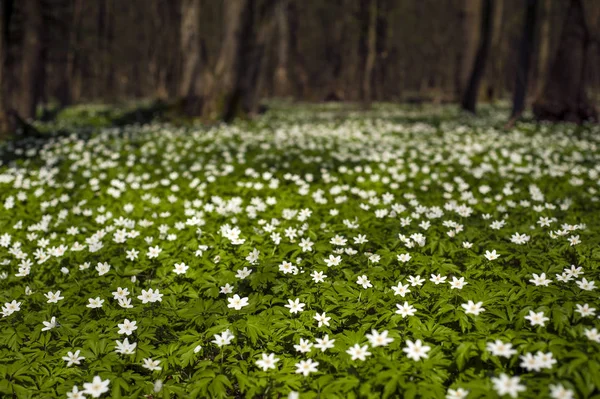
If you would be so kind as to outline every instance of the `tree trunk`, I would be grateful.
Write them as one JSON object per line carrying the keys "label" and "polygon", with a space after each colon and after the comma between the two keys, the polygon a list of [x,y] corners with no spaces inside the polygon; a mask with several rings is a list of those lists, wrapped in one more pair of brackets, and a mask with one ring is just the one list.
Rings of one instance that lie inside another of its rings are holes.
{"label": "tree trunk", "polygon": [[19,106],[19,113],[24,119],[35,118],[37,103],[40,97],[42,87],[41,83],[43,71],[42,58],[43,47],[41,42],[43,25],[42,11],[40,0],[25,0],[23,3],[24,21],[24,32],[22,53],[20,91],[21,96]]}
{"label": "tree trunk", "polygon": [[570,0],[569,5],[557,51],[549,69],[549,73],[543,87],[542,91],[533,104],[533,111],[535,116],[538,120],[565,121],[580,123],[589,120],[598,121],[598,112],[588,98],[585,89],[585,80],[587,64],[587,53],[591,40],[590,34],[586,21],[584,7],[582,0]]}
{"label": "tree trunk", "polygon": [[538,3],[538,0],[526,0],[526,9],[520,48],[513,100],[513,105],[511,115],[512,120],[518,119],[525,109],[526,96],[528,85],[528,80],[530,69],[531,54],[533,49],[534,36]]}
{"label": "tree trunk", "polygon": [[0,0],[0,138],[11,132],[14,128],[8,110],[8,95],[9,91],[6,77],[7,71],[8,35],[9,27],[8,25],[12,11],[12,0]]}
{"label": "tree trunk", "polygon": [[277,45],[277,65],[275,73],[275,95],[281,97],[289,96],[291,93],[290,68],[290,46],[291,36],[289,16],[290,8],[289,0],[281,0],[277,5],[276,13],[277,29],[277,33],[279,37]]}
{"label": "tree trunk", "polygon": [[239,116],[244,116],[257,112],[264,62],[267,40],[274,27],[273,18],[274,1],[270,0],[261,1],[247,0],[228,0],[224,5],[224,25],[225,33],[215,71],[214,83],[206,96],[202,114],[209,119],[223,120],[228,122]]}
{"label": "tree trunk", "polygon": [[181,4],[181,28],[180,32],[182,60],[181,82],[180,83],[179,94],[183,100],[184,110],[188,115],[195,116],[201,115],[202,111],[202,81],[201,77],[202,65],[201,58],[202,46],[200,30],[200,0],[183,0]]}
{"label": "tree trunk", "polygon": [[464,110],[475,113],[479,88],[485,69],[491,43],[492,29],[493,7],[492,0],[484,0],[482,11],[481,26],[480,41],[474,64],[472,68],[468,85],[462,99],[461,105]]}
{"label": "tree trunk", "polygon": [[539,51],[536,68],[535,97],[537,98],[540,94],[543,88],[543,82],[545,82],[548,71],[550,50],[551,20],[550,18],[551,14],[552,0],[544,0],[543,7],[543,12],[541,18],[541,25],[539,37]]}
{"label": "tree trunk", "polygon": [[461,25],[462,29],[460,42],[461,44],[457,55],[458,59],[458,67],[456,71],[456,81],[455,85],[456,95],[459,99],[463,95],[468,84],[471,71],[473,66],[477,51],[477,44],[480,36],[481,16],[482,16],[481,5],[482,0],[462,0],[464,4],[460,14]]}
{"label": "tree trunk", "polygon": [[496,1],[495,4],[493,24],[493,28],[491,50],[494,55],[491,60],[491,63],[487,81],[487,98],[492,102],[499,98],[502,98],[504,86],[503,63],[505,57],[503,53],[504,43],[503,39],[504,21],[504,14],[505,10],[504,5],[504,1]]}
{"label": "tree trunk", "polygon": [[362,81],[363,87],[363,105],[368,108],[372,100],[372,95],[373,73],[376,57],[377,9],[377,0],[370,0],[368,16],[367,43],[367,54],[364,71],[363,82]]}

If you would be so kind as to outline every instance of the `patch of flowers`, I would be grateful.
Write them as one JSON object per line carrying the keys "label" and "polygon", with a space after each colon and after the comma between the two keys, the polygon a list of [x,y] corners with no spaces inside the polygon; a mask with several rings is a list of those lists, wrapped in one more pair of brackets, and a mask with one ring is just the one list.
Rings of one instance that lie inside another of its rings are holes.
{"label": "patch of flowers", "polygon": [[52,140],[37,150],[21,151],[19,160],[0,166],[0,394],[19,397],[116,398],[164,397],[437,398],[515,397],[588,398],[600,391],[599,233],[600,129],[521,124],[510,131],[448,121],[403,122],[373,114],[367,118],[307,120],[266,117],[253,124],[188,128],[156,124],[104,130],[83,141],[76,134]]}

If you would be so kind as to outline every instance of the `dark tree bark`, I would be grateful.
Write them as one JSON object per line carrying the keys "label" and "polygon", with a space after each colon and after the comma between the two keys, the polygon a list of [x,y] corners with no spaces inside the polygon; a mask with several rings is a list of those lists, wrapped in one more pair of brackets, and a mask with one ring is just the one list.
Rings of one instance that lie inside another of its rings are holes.
{"label": "dark tree bark", "polygon": [[43,49],[42,36],[43,22],[42,9],[40,0],[23,0],[24,26],[24,33],[22,50],[21,69],[19,113],[25,119],[34,118],[37,104],[42,92],[43,70],[44,72],[43,57]]}
{"label": "dark tree bark", "polygon": [[195,116],[201,115],[202,111],[202,94],[203,86],[201,74],[203,69],[202,60],[203,47],[200,30],[200,0],[183,0],[181,4],[181,28],[180,32],[182,60],[181,80],[180,85],[179,94],[183,101],[184,110],[188,115]]}
{"label": "dark tree bark", "polygon": [[534,35],[537,17],[538,0],[526,0],[526,9],[522,35],[521,39],[518,64],[513,99],[513,105],[511,113],[511,120],[513,121],[519,118],[525,109],[526,96],[528,85],[528,80],[530,73],[531,54],[533,49]]}
{"label": "dark tree bark", "polygon": [[367,47],[364,73],[362,82],[363,106],[368,108],[370,106],[372,99],[373,73],[376,59],[377,23],[377,0],[370,0],[368,9],[367,40],[366,47]]}
{"label": "dark tree bark", "polygon": [[550,45],[551,20],[552,6],[552,0],[544,0],[542,8],[542,14],[539,19],[541,23],[538,44],[539,50],[537,60],[536,70],[535,93],[534,98],[537,98],[540,94],[543,88],[543,82],[545,82],[549,67]]}
{"label": "dark tree bark", "polygon": [[533,113],[538,120],[564,121],[580,123],[588,120],[598,121],[598,112],[587,96],[585,89],[585,80],[587,65],[587,53],[591,42],[591,38],[585,15],[583,0],[570,0],[569,5],[556,55],[552,61],[547,78],[543,84],[543,88],[533,105]]}
{"label": "dark tree bark", "polygon": [[261,83],[260,78],[263,71],[266,41],[274,26],[274,1],[270,0],[261,1],[247,0],[228,0],[224,5],[224,37],[216,67],[214,83],[209,89],[204,101],[202,115],[208,119],[230,121],[237,117],[249,115],[257,112]]}
{"label": "dark tree bark", "polygon": [[479,46],[471,72],[469,82],[463,96],[461,105],[464,110],[475,113],[476,109],[476,105],[480,84],[484,73],[487,60],[489,53],[492,35],[493,4],[492,0],[484,0],[482,11],[480,41]]}
{"label": "dark tree bark", "polygon": [[282,97],[292,95],[290,64],[290,44],[291,40],[290,17],[290,0],[281,0],[276,7],[277,33],[279,37],[277,45],[277,65],[274,80],[274,92],[276,96]]}
{"label": "dark tree bark", "polygon": [[462,6],[460,10],[459,16],[461,31],[459,38],[460,45],[457,52],[457,66],[455,80],[455,84],[456,98],[461,98],[465,92],[476,56],[482,16],[481,7],[481,0],[461,0]]}
{"label": "dark tree bark", "polygon": [[0,137],[10,132],[14,129],[14,124],[12,123],[12,119],[9,115],[8,102],[9,101],[8,96],[9,91],[8,84],[6,77],[7,73],[8,48],[9,40],[8,42],[9,27],[13,6],[12,0],[0,0]]}

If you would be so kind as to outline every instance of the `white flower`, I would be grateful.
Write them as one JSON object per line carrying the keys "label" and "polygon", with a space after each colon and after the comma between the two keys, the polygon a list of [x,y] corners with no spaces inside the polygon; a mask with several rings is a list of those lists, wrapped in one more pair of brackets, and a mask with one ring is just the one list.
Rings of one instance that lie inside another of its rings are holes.
{"label": "white flower", "polygon": [[468,283],[464,281],[464,277],[462,277],[459,279],[455,277],[454,276],[452,282],[450,282],[451,289],[462,289],[465,285],[469,284]]}
{"label": "white flower", "polygon": [[115,341],[117,345],[115,349],[116,352],[119,353],[129,355],[134,353],[137,345],[137,343],[129,343],[128,338],[124,338],[123,342],[117,340]]}
{"label": "white flower", "polygon": [[215,338],[212,342],[216,344],[220,347],[225,345],[229,345],[234,337],[234,336],[229,330],[224,331],[221,335],[217,334],[214,335]]}
{"label": "white flower", "polygon": [[535,371],[537,372],[541,370],[542,365],[539,358],[535,357],[530,353],[526,353],[525,355],[521,355],[520,357],[521,361],[520,366],[528,371]]}
{"label": "white flower", "polygon": [[16,312],[20,311],[20,308],[21,302],[16,302],[18,301],[14,300],[11,302],[6,302],[2,308],[1,310],[3,317],[6,317]]}
{"label": "white flower", "polygon": [[595,282],[593,281],[589,281],[585,278],[582,278],[582,280],[576,282],[580,289],[588,291],[594,290],[596,288],[595,286]]}
{"label": "white flower", "polygon": [[91,308],[102,308],[102,306],[104,302],[104,300],[99,297],[95,298],[89,298],[88,300],[89,302],[87,306],[86,304],[86,307]]}
{"label": "white flower", "polygon": [[98,263],[95,269],[97,270],[99,276],[101,276],[109,272],[111,267],[108,263]]}
{"label": "white flower", "polygon": [[324,282],[324,279],[328,276],[323,274],[325,273],[321,271],[322,272],[312,271],[314,272],[310,275],[315,283]]}
{"label": "white flower", "polygon": [[262,368],[263,371],[266,371],[270,369],[275,369],[275,363],[276,363],[280,360],[279,358],[275,358],[275,354],[273,353],[272,353],[268,355],[264,353],[262,355],[262,359],[260,359],[255,362],[258,367]]}
{"label": "white flower", "polygon": [[156,302],[157,301],[162,301],[162,298],[163,294],[160,294],[158,288],[155,292],[152,288],[148,290],[142,290],[141,295],[140,295],[136,297],[141,300],[143,304]]}
{"label": "white flower", "polygon": [[408,357],[416,361],[420,360],[422,358],[428,358],[427,352],[431,350],[430,346],[424,346],[421,340],[417,339],[414,343],[410,340],[406,340],[407,347],[403,348],[403,352],[405,352]]}
{"label": "white flower", "polygon": [[43,321],[44,326],[46,326],[40,331],[47,331],[52,329],[56,327],[57,326],[57,322],[55,317],[52,317],[50,321],[51,322],[45,321]]}
{"label": "white flower", "polygon": [[541,326],[545,326],[545,322],[550,319],[549,318],[544,316],[544,312],[543,311],[538,313],[535,312],[530,310],[528,316],[525,316],[525,319],[529,320],[531,324],[531,326],[539,325]]}
{"label": "white flower", "polygon": [[296,373],[301,374],[302,374],[306,377],[307,376],[312,372],[317,372],[317,366],[320,364],[317,362],[313,362],[312,359],[306,359],[308,360],[303,360],[298,363],[295,364],[296,368],[297,368]]}
{"label": "white flower", "polygon": [[597,329],[598,328],[593,328],[591,329],[585,329],[584,332],[586,336],[589,340],[596,341],[594,342],[600,343],[600,334]]}
{"label": "white flower", "polygon": [[495,356],[501,356],[509,358],[518,352],[514,349],[512,349],[512,343],[504,343],[500,340],[497,340],[493,343],[487,343],[487,350],[491,352]]}
{"label": "white flower", "polygon": [[577,309],[575,311],[581,315],[581,317],[594,316],[596,311],[596,309],[595,308],[591,308],[586,302],[584,305],[578,304],[576,304]]}
{"label": "white flower", "polygon": [[403,254],[397,255],[397,260],[400,262],[404,263],[408,262],[411,258],[411,255],[407,253],[405,254]]}
{"label": "white flower", "polygon": [[158,246],[154,246],[156,247],[149,247],[147,254],[147,257],[150,259],[157,258],[162,251],[162,249]]}
{"label": "white flower", "polygon": [[294,348],[298,351],[302,353],[307,353],[311,351],[313,344],[311,343],[307,340],[300,338],[299,344],[298,345],[294,345]]}
{"label": "white flower", "polygon": [[416,286],[421,286],[426,280],[419,275],[415,276],[410,276],[409,275],[408,280],[412,287]]}
{"label": "white flower", "polygon": [[357,284],[362,286],[365,289],[372,287],[372,285],[367,276],[366,275],[362,275],[357,278]]}
{"label": "white flower", "polygon": [[242,298],[237,294],[235,294],[232,298],[228,298],[228,308],[232,308],[236,310],[240,310],[244,307],[248,305],[248,297]]}
{"label": "white flower", "polygon": [[249,276],[252,272],[253,270],[246,267],[245,267],[242,269],[237,270],[235,277],[242,280]]}
{"label": "white flower", "polygon": [[314,317],[314,318],[318,323],[318,327],[322,327],[323,325],[328,326],[330,326],[329,321],[332,318],[330,317],[326,317],[326,312],[321,313],[323,314],[319,314],[317,313]]}
{"label": "white flower", "polygon": [[506,374],[502,373],[499,377],[491,378],[494,388],[498,395],[502,396],[507,394],[514,398],[518,396],[519,392],[523,392],[527,389],[525,386],[520,384],[520,378],[517,376],[511,377]]}
{"label": "white flower", "polygon": [[100,397],[104,393],[109,391],[108,387],[110,383],[108,379],[103,381],[99,376],[95,376],[92,382],[83,384],[84,389],[83,394],[90,395],[95,398]]}
{"label": "white flower", "polygon": [[546,273],[542,273],[539,275],[535,274],[532,274],[533,278],[528,281],[538,286],[547,286],[553,281],[551,280],[546,278]]}
{"label": "white flower", "polygon": [[119,334],[125,334],[129,336],[133,333],[133,331],[137,330],[136,321],[129,321],[128,319],[124,319],[124,322],[121,324],[117,324],[118,328],[119,328],[118,333]]}
{"label": "white flower", "polygon": [[333,348],[334,346],[335,339],[329,339],[329,335],[326,335],[322,338],[316,338],[317,344],[314,344],[314,348],[321,349],[322,352],[326,351],[326,349]]}
{"label": "white flower", "polygon": [[448,389],[448,391],[446,395],[446,399],[462,399],[466,398],[469,393],[469,390],[466,390],[462,388],[458,388],[456,389]]}
{"label": "white flower", "polygon": [[398,309],[397,311],[396,309],[396,313],[401,315],[403,319],[404,318],[408,316],[412,316],[416,313],[416,309],[411,305],[410,305],[405,301],[403,305],[397,304],[396,305]]}
{"label": "white flower", "polygon": [[484,257],[490,261],[494,260],[500,257],[500,255],[496,253],[496,250],[491,251],[493,252],[487,251],[485,253]]}
{"label": "white flower", "polygon": [[158,360],[153,360],[150,358],[146,358],[142,360],[144,362],[142,366],[143,367],[149,370],[153,371],[157,371],[161,370],[161,367],[157,365],[161,362]]}
{"label": "white flower", "polygon": [[184,274],[186,273],[189,268],[189,266],[185,265],[186,264],[182,262],[180,263],[175,263],[173,272],[179,275]]}
{"label": "white flower", "polygon": [[300,302],[299,298],[296,298],[294,302],[290,299],[288,299],[288,304],[284,306],[290,309],[290,313],[294,314],[295,313],[302,312],[305,305],[305,304]]}
{"label": "white flower", "polygon": [[394,296],[399,295],[403,297],[405,297],[406,293],[407,293],[411,292],[408,284],[406,285],[402,285],[402,283],[400,281],[397,286],[393,286],[391,287],[394,292]]}
{"label": "white flower", "polygon": [[60,290],[54,293],[52,292],[51,291],[43,295],[47,298],[47,303],[58,303],[58,301],[64,299],[64,297],[60,296],[61,292]]}
{"label": "white flower", "polygon": [[573,391],[565,388],[562,384],[558,384],[554,385],[550,384],[549,387],[550,391],[550,395],[552,399],[573,399],[575,395]]}
{"label": "white flower", "polygon": [[390,343],[394,341],[394,339],[388,337],[388,332],[389,331],[385,330],[380,334],[374,329],[373,328],[371,334],[366,334],[366,336],[370,343],[373,347],[383,346],[387,346]]}
{"label": "white flower", "polygon": [[68,392],[67,393],[67,399],[85,399],[84,393],[83,391],[79,391],[77,386],[73,386],[72,391]]}
{"label": "white flower", "polygon": [[225,284],[227,285],[220,287],[220,293],[228,294],[233,292],[233,290],[234,286],[233,286],[228,283]]}
{"label": "white flower", "polygon": [[80,350],[76,350],[75,353],[73,353],[69,351],[66,356],[64,356],[61,358],[67,362],[67,367],[69,367],[73,365],[74,364],[79,365],[81,360],[86,359],[82,356],[79,356],[80,352]]}
{"label": "white flower", "polygon": [[368,351],[368,347],[369,346],[365,345],[361,347],[359,344],[355,344],[355,345],[349,348],[346,352],[347,353],[351,356],[351,360],[357,360],[365,361],[367,356],[369,356],[372,354]]}
{"label": "white flower", "polygon": [[442,276],[439,274],[436,275],[432,274],[431,275],[430,281],[437,285],[441,283],[444,283],[447,278],[446,276]]}
{"label": "white flower", "polygon": [[482,306],[483,302],[479,302],[475,303],[471,300],[469,300],[468,303],[460,305],[465,309],[465,314],[472,314],[476,316],[480,314],[482,312],[486,310]]}

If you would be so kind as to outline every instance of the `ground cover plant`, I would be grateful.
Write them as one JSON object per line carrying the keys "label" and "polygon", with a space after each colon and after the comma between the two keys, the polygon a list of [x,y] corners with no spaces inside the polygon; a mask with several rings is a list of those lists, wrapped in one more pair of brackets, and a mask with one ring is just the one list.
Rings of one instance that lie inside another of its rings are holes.
{"label": "ground cover plant", "polygon": [[208,127],[153,124],[101,129],[85,139],[74,133],[28,149],[9,149],[12,161],[0,167],[0,392],[6,397],[26,398],[83,397],[138,398],[207,397],[393,398],[600,397],[600,315],[597,283],[600,258],[599,128],[521,123],[509,131],[492,127],[493,111],[484,119],[459,119],[445,108],[408,109],[386,106],[367,113],[340,113],[336,107],[313,107],[268,114],[256,121]]}

